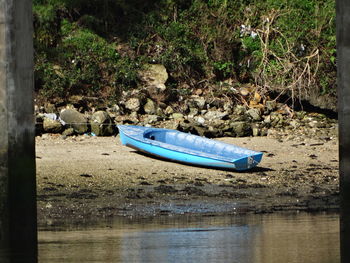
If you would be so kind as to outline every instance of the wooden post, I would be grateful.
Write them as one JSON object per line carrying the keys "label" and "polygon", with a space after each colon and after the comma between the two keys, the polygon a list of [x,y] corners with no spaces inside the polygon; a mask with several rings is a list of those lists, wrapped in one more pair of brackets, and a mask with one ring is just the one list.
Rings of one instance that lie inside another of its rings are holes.
{"label": "wooden post", "polygon": [[36,203],[35,156],[35,133],[33,108],[33,41],[32,0],[0,0],[0,262],[37,262],[37,236]]}
{"label": "wooden post", "polygon": [[337,0],[337,17],[336,21],[337,25],[337,49],[338,91],[339,137],[339,153],[340,185],[340,230],[341,252],[341,262],[350,262],[350,1],[346,0]]}

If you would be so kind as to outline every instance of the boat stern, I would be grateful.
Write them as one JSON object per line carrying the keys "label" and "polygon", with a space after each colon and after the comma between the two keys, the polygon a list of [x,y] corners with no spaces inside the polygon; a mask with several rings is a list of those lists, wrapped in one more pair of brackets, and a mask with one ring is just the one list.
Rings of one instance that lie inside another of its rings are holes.
{"label": "boat stern", "polygon": [[250,169],[258,165],[262,159],[263,153],[258,152],[258,153],[240,159],[235,161],[234,163],[235,165],[235,169],[241,171]]}

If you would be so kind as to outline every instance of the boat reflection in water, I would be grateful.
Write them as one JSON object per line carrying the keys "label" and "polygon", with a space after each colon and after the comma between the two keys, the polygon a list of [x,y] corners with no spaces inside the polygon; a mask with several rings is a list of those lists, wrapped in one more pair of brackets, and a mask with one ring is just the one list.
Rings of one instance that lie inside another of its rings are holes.
{"label": "boat reflection in water", "polygon": [[278,263],[282,262],[295,263],[300,262],[331,263],[340,261],[339,248],[339,218],[337,214],[314,214],[296,214],[251,215],[227,217],[169,217],[154,219],[129,220],[125,219],[88,227],[67,227],[63,228],[51,227],[39,231],[39,262],[237,262],[241,263],[259,262]]}

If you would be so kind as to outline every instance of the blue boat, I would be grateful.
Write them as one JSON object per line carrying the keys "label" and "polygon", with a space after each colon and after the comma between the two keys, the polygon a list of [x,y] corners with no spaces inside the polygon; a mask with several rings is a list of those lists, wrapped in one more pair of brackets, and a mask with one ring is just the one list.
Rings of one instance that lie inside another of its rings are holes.
{"label": "blue boat", "polygon": [[199,166],[218,168],[222,169],[245,170],[255,167],[262,159],[262,153],[254,151],[226,143],[182,132],[176,130],[157,128],[129,125],[118,125],[118,127],[122,144],[148,154],[158,157],[164,158],[168,160]]}

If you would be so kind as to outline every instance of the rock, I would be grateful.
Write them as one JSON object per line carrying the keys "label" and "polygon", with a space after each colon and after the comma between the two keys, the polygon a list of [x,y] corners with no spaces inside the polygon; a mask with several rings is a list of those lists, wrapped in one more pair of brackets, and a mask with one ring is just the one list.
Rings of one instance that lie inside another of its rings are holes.
{"label": "rock", "polygon": [[165,84],[168,78],[168,74],[166,69],[164,65],[158,64],[145,64],[145,69],[139,72],[139,76],[140,78],[144,83],[146,87],[154,87],[160,91],[164,91],[166,88]]}
{"label": "rock", "polygon": [[211,121],[210,124],[211,125],[217,128],[222,128],[230,121],[227,121],[219,119],[215,119]]}
{"label": "rock", "polygon": [[91,117],[90,123],[91,127],[91,132],[95,134],[97,136],[108,136],[113,134],[114,132],[114,125],[112,120],[107,112],[103,111],[96,111]]}
{"label": "rock", "polygon": [[264,127],[260,130],[260,136],[267,136],[268,134],[268,128]]}
{"label": "rock", "polygon": [[250,109],[245,113],[255,121],[260,121],[261,119],[261,115],[260,110],[255,108],[252,108]]}
{"label": "rock", "polygon": [[208,111],[209,110],[201,110],[200,113],[201,115],[205,115]]}
{"label": "rock", "polygon": [[125,108],[133,112],[138,112],[140,109],[141,103],[139,99],[137,98],[132,98],[128,99],[125,103]]}
{"label": "rock", "polygon": [[148,114],[155,114],[156,112],[156,105],[153,100],[152,100],[148,98],[147,97],[147,101],[143,108],[144,108],[144,112]]}
{"label": "rock", "polygon": [[184,119],[184,115],[181,113],[174,113],[171,115],[172,119],[176,120],[180,120]]}
{"label": "rock", "polygon": [[185,113],[186,111],[188,114],[189,110],[189,105],[187,104],[180,104],[182,105],[178,105],[178,107],[177,107],[179,112]]}
{"label": "rock", "polygon": [[174,111],[172,107],[171,106],[167,106],[164,112],[166,115],[170,115],[174,113]]}
{"label": "rock", "polygon": [[87,119],[85,116],[74,109],[63,109],[60,114],[60,118],[68,127],[72,127],[76,133],[81,134],[82,134],[88,131]]}
{"label": "rock", "polygon": [[244,115],[246,111],[245,106],[241,105],[237,105],[234,109],[234,114],[237,115]]}
{"label": "rock", "polygon": [[73,105],[74,105],[75,108],[79,108],[81,107],[85,109],[87,108],[87,101],[83,96],[77,95],[73,95],[68,98],[68,102]]}
{"label": "rock", "polygon": [[250,125],[246,122],[238,121],[236,122],[231,122],[230,125],[231,128],[233,133],[238,137],[250,136],[252,134],[252,130]]}
{"label": "rock", "polygon": [[107,109],[108,114],[111,116],[111,114],[114,115],[120,114],[124,114],[120,106],[116,104],[114,104],[114,105]]}
{"label": "rock", "polygon": [[168,129],[172,129],[177,130],[179,126],[179,122],[178,122],[174,120],[169,120],[167,121],[166,121],[162,123],[162,127]]}
{"label": "rock", "polygon": [[194,102],[196,107],[201,110],[202,109],[204,109],[206,104],[206,102],[205,98],[201,97],[197,97],[199,98],[194,98],[193,101]]}
{"label": "rock", "polygon": [[271,117],[271,127],[277,127],[281,125],[283,121],[283,117],[282,115],[277,113],[275,115],[274,113],[270,115]]}
{"label": "rock", "polygon": [[260,135],[260,129],[259,125],[258,125],[255,123],[251,125],[252,131],[252,135],[255,136],[255,137]]}
{"label": "rock", "polygon": [[[224,130],[220,128],[209,125],[208,128],[207,132],[206,133],[206,137],[213,138],[221,137],[225,135],[226,135]],[[232,135],[232,134],[233,133],[229,134]]]}
{"label": "rock", "polygon": [[197,115],[198,115],[198,111],[199,112],[197,108],[190,108],[190,113],[189,111],[188,117],[193,118]]}
{"label": "rock", "polygon": [[194,126],[196,126],[196,124],[192,122],[181,120],[183,121],[179,122],[179,127],[177,128],[181,131],[186,132],[193,132],[194,130]]}
{"label": "rock", "polygon": [[150,124],[154,123],[160,120],[160,117],[157,115],[147,115],[147,116],[144,120],[145,123]]}
{"label": "rock", "polygon": [[135,123],[136,125],[139,121],[139,118],[137,113],[136,112],[132,112],[131,114],[125,117],[127,119],[124,119],[128,122]]}
{"label": "rock", "polygon": [[239,89],[239,92],[242,96],[246,96],[250,94],[250,93],[249,89],[248,89],[244,87],[243,87]]}
{"label": "rock", "polygon": [[157,108],[156,112],[156,116],[157,115],[162,119],[166,118],[165,117],[164,111],[160,108]]}
{"label": "rock", "polygon": [[194,118],[196,122],[202,125],[205,123],[205,119],[203,117],[199,116]]}
{"label": "rock", "polygon": [[56,109],[55,105],[50,103],[45,103],[44,106],[44,110],[46,113],[50,113],[57,112]]}
{"label": "rock", "polygon": [[72,136],[74,133],[74,129],[72,128],[69,128],[65,129],[62,133],[62,135],[67,137],[68,136]]}
{"label": "rock", "polygon": [[268,116],[264,117],[264,123],[266,124],[270,124],[271,122],[271,115],[266,115]]}
{"label": "rock", "polygon": [[234,122],[237,121],[250,121],[249,117],[245,115],[238,115],[232,114],[234,115],[230,115],[229,118],[230,120]]}
{"label": "rock", "polygon": [[57,133],[61,132],[62,128],[62,124],[57,120],[49,119],[51,118],[44,117],[43,120],[43,130],[48,133]]}
{"label": "rock", "polygon": [[203,128],[205,127],[197,126],[193,126],[194,131],[196,131],[196,133],[200,136],[205,136],[206,134],[207,129]]}
{"label": "rock", "polygon": [[204,118],[210,121],[218,119],[223,119],[223,118],[228,116],[228,113],[227,112],[215,111],[208,111],[204,116]]}

